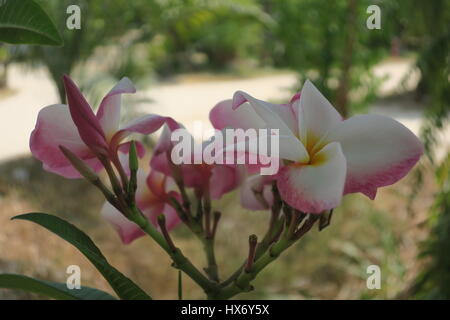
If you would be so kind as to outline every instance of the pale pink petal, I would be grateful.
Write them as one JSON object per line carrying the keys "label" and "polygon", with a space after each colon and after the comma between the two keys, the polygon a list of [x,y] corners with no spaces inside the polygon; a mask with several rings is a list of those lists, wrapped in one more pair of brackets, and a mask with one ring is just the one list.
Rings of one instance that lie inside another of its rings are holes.
{"label": "pale pink petal", "polygon": [[36,125],[30,137],[30,149],[34,157],[41,161],[45,170],[51,172],[58,174],[67,178],[81,178],[81,176],[71,165],[59,148],[60,145],[64,146],[81,159],[95,171],[99,171],[102,167],[89,148],[84,143],[80,137],[77,129],[71,118],[69,110],[66,105],[52,105],[42,109],[39,113]]}
{"label": "pale pink petal", "polygon": [[300,99],[301,93],[302,92],[296,92],[298,93],[294,94],[295,95],[291,97],[293,98],[291,98],[289,103],[292,104],[298,100]]}
{"label": "pale pink petal", "polygon": [[135,93],[136,91],[135,87],[129,79],[125,77],[120,80],[103,99],[100,105],[99,109],[97,113],[97,117],[107,137],[111,138],[115,132],[119,129],[120,118],[121,112],[121,95],[125,93]]}
{"label": "pale pink petal", "polygon": [[[272,134],[269,136],[266,134],[258,134],[244,139],[236,140],[236,143],[226,145],[223,151],[227,159],[231,157],[231,159],[236,158],[235,154],[241,157],[252,155],[265,158],[265,159],[274,158],[279,158],[303,163],[309,161],[309,155],[305,148],[298,138],[291,135],[282,135]],[[267,143],[267,147],[264,151],[258,147],[260,142],[265,140]],[[269,149],[271,154],[267,154]]]}
{"label": "pale pink petal", "polygon": [[299,138],[309,150],[331,129],[342,121],[342,117],[331,104],[308,79],[302,89],[300,97],[294,104],[297,104],[298,112],[298,120],[300,131]]}
{"label": "pale pink petal", "polygon": [[[293,161],[298,162],[304,163],[309,161],[309,155],[302,143],[295,137],[290,136],[286,136],[280,135],[279,138],[279,158]],[[272,156],[276,156],[273,153]]]}
{"label": "pale pink petal", "polygon": [[241,204],[244,208],[251,210],[265,210],[269,208],[273,203],[273,196],[271,182],[272,179],[266,176],[256,175],[250,177],[246,179],[242,186],[240,190],[240,194]]}
{"label": "pale pink petal", "polygon": [[157,196],[153,194],[149,188],[147,183],[147,179],[148,175],[147,174],[143,169],[139,168],[137,172],[137,188],[135,196],[136,202],[138,206],[141,210],[143,210],[149,207],[155,203],[156,202],[158,202]]}
{"label": "pale pink petal", "polygon": [[165,203],[163,202],[157,202],[152,205],[153,206],[148,207],[145,209],[141,209],[143,213],[153,225],[159,229],[159,227],[157,219],[159,215],[164,214]]}
{"label": "pale pink petal", "polygon": [[225,194],[233,190],[238,187],[241,181],[241,176],[238,169],[236,167],[224,165],[215,165],[211,171],[211,176],[209,181],[210,195],[212,199],[219,199]]}
{"label": "pale pink petal", "polygon": [[178,215],[175,209],[171,206],[167,204],[163,207],[163,212],[165,216],[166,223],[166,227],[168,231],[170,231],[180,224],[181,220]]}
{"label": "pale pink petal", "polygon": [[212,170],[213,166],[204,164],[183,164],[182,169],[183,177],[186,187],[195,189],[202,194],[205,187],[207,187],[212,174]]}
{"label": "pale pink petal", "polygon": [[[267,128],[275,128],[280,130],[280,135],[288,135],[295,136],[298,128],[296,120],[294,116],[293,109],[288,105],[280,105],[274,104],[257,99],[242,91],[237,91],[234,95],[232,105],[233,110],[239,107],[244,108],[252,107],[255,112],[265,123]],[[250,105],[243,105],[246,101]]]}
{"label": "pale pink petal", "polygon": [[160,154],[154,153],[153,155],[150,162],[150,167],[154,170],[158,171],[166,175],[171,175],[171,169],[168,156],[165,152],[161,153],[158,153]]}
{"label": "pale pink petal", "polygon": [[281,198],[291,206],[305,213],[319,213],[336,207],[340,204],[343,194],[346,175],[346,161],[339,144],[335,142],[327,145],[311,159],[311,164],[306,165],[296,164],[287,165],[281,169],[277,179],[277,184],[280,192]]}
{"label": "pale pink petal", "polygon": [[86,100],[75,83],[66,75],[63,77],[67,98],[67,100],[71,116],[74,123],[77,128],[82,141],[95,152],[102,153],[107,153],[108,147],[104,133],[100,123]]}
{"label": "pale pink petal", "polygon": [[[166,175],[170,175],[171,171],[169,163],[169,160],[167,156],[167,152],[170,152],[173,146],[173,142],[171,140],[171,135],[173,131],[170,128],[166,123],[163,127],[162,132],[154,148],[152,157],[150,163],[151,168],[158,171],[163,173]],[[182,127],[180,124],[177,129]]]}
{"label": "pale pink petal", "polygon": [[227,128],[240,128],[245,130],[251,128],[257,129],[266,127],[265,123],[252,108],[248,107],[243,107],[233,110],[232,105],[232,99],[220,102],[211,110],[209,114],[209,118],[214,128],[220,130]]}
{"label": "pale pink petal", "polygon": [[152,170],[148,176],[146,182],[149,189],[152,194],[163,201],[166,194],[165,181],[166,183],[166,176],[163,174],[155,170]]}
{"label": "pale pink petal", "polygon": [[154,114],[150,114],[136,119],[127,124],[115,134],[111,140],[111,145],[119,145],[122,140],[132,133],[139,133],[145,135],[153,133],[162,127],[166,123],[171,127],[178,125],[173,119],[169,117],[165,117]]}
{"label": "pale pink petal", "polygon": [[344,193],[362,192],[372,199],[374,198],[378,187],[391,185],[406,175],[418,161],[423,152],[423,146],[419,139],[408,129],[400,123],[390,118],[378,115],[358,115],[342,122],[326,137],[326,141],[336,141],[340,143],[347,162],[347,179]]}
{"label": "pale pink petal", "polygon": [[[296,136],[297,130],[295,115],[292,108],[288,105],[276,105],[260,100],[254,98],[243,92],[239,91],[235,93],[233,103],[233,108],[237,108],[243,104],[243,103],[248,102],[258,115],[265,121],[268,128],[279,130],[280,141],[279,145],[280,157],[286,159],[294,161],[305,162],[309,160],[308,152],[306,151],[305,147]],[[286,140],[284,142],[280,140]]]}
{"label": "pale pink petal", "polygon": [[118,233],[121,239],[124,244],[128,244],[145,234],[134,222],[132,222],[125,217],[117,209],[107,202],[106,201],[101,210],[101,214],[103,218],[111,224]]}

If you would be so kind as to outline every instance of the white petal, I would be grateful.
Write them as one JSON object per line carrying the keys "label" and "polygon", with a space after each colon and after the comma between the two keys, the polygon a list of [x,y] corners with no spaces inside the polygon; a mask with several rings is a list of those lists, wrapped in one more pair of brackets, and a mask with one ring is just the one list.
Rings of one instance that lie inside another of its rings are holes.
{"label": "white petal", "polygon": [[97,113],[97,117],[99,120],[104,131],[108,138],[111,138],[114,133],[119,129],[120,116],[121,112],[121,94],[126,93],[135,93],[136,90],[131,81],[127,78],[122,78],[110,91],[103,99],[100,105],[99,109]]}
{"label": "white petal", "polygon": [[294,164],[286,166],[281,169],[277,179],[277,183],[282,199],[291,206],[305,213],[319,213],[336,207],[340,204],[342,197],[344,188],[346,173],[346,161],[341,149],[339,143],[329,143],[322,150],[315,154],[309,165],[304,165]]}
{"label": "white petal", "polygon": [[340,143],[347,162],[347,179],[345,189],[345,193],[361,192],[374,199],[378,187],[389,185],[394,183],[403,177],[415,164],[423,153],[423,146],[419,139],[408,129],[400,123],[390,118],[378,115],[358,115],[344,121],[331,131],[326,138],[327,141],[336,141]]}
{"label": "white petal", "polygon": [[294,104],[297,104],[298,112],[298,123],[300,132],[299,136],[304,145],[312,148],[316,142],[317,142],[331,129],[342,121],[342,117],[331,104],[309,80],[307,80],[302,89],[300,97]]}

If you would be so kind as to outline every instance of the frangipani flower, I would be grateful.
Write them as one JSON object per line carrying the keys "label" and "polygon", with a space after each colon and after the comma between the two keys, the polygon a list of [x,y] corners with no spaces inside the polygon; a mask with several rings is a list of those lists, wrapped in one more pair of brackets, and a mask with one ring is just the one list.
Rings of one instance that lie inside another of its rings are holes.
{"label": "frangipani flower", "polygon": [[[139,169],[137,173],[137,188],[135,197],[137,206],[155,227],[158,227],[157,217],[161,214],[165,214],[166,227],[168,231],[172,230],[181,221],[178,216],[174,208],[170,205],[169,197],[174,197],[179,199],[179,195],[175,192],[176,186],[172,178],[165,175],[154,170],[147,176],[143,170]],[[108,202],[105,202],[101,210],[102,216],[109,222],[110,222],[117,231],[123,243],[127,244],[144,235],[142,229],[135,223],[127,219],[124,215]]]}
{"label": "frangipani flower", "polygon": [[[68,76],[64,76],[64,83],[66,90],[68,105],[53,105],[43,108],[39,113],[36,126],[30,137],[30,148],[33,155],[43,163],[45,170],[58,174],[67,178],[80,178],[80,174],[73,167],[60,150],[58,146],[64,146],[81,159],[95,171],[99,171],[103,166],[97,157],[101,156],[114,159],[118,163],[116,156],[118,149],[127,150],[126,144],[122,141],[132,133],[150,134],[156,131],[166,122],[173,126],[174,121],[170,118],[152,114],[144,116],[133,121],[120,128],[121,95],[125,93],[135,93],[135,89],[129,78],[124,78],[103,98],[96,115],[76,85]],[[143,149],[137,148],[141,153]]]}
{"label": "frangipani flower", "polygon": [[[178,166],[185,186],[189,188],[193,188],[195,192],[198,196],[202,196],[207,192],[212,199],[219,199],[225,194],[233,190],[239,186],[244,176],[244,168],[238,165],[218,164],[208,164],[204,162],[196,164],[193,160],[196,156],[195,152],[202,153],[204,145],[200,146],[194,147],[194,140],[191,136],[192,142],[192,153],[184,156],[189,159],[190,164],[184,163]],[[156,170],[168,175],[172,175],[173,171],[170,164],[171,160],[168,158],[174,145],[171,140],[172,131],[168,125],[165,125],[162,133],[154,151],[154,154],[151,160],[151,167]],[[180,125],[178,129],[185,130]],[[197,155],[199,158],[202,155]]]}
{"label": "frangipani flower", "polygon": [[[304,212],[320,213],[338,206],[344,194],[361,192],[374,200],[378,188],[392,184],[404,177],[419,159],[423,152],[423,146],[416,136],[407,128],[393,119],[378,115],[360,115],[344,120],[325,97],[318,91],[310,81],[306,81],[300,94],[295,95],[289,104],[281,105],[273,104],[256,99],[244,92],[236,92],[232,101],[225,101],[217,105],[212,111],[210,117],[214,126],[264,127],[280,129],[280,158],[285,160],[285,164],[276,176],[278,189],[283,200],[293,207]],[[241,112],[239,117],[233,114],[238,107]]]}

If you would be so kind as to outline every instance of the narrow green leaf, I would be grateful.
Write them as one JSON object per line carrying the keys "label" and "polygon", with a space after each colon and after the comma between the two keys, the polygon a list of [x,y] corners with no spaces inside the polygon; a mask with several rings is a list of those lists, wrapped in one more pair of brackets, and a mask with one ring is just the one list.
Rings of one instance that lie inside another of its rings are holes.
{"label": "narrow green leaf", "polygon": [[79,289],[68,289],[66,284],[46,281],[16,274],[0,274],[0,288],[14,289],[18,289],[42,295],[59,300],[115,300],[117,299],[105,292],[100,290],[88,287],[82,287]]}
{"label": "narrow green leaf", "polygon": [[109,263],[105,257],[91,239],[87,235],[72,224],[58,217],[44,213],[29,213],[13,217],[12,219],[27,220],[38,224],[59,236],[73,245],[90,260],[108,282],[120,298],[126,300],[148,300],[152,298],[132,281],[112,266]]}
{"label": "narrow green leaf", "polygon": [[50,18],[42,8],[34,0],[0,0],[0,41],[15,44],[53,45],[58,46],[62,45],[63,41],[56,27]]}

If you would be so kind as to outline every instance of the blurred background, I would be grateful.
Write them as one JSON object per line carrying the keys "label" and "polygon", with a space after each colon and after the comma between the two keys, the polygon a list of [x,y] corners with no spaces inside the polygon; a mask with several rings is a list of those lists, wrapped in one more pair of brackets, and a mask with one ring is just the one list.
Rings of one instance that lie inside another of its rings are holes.
{"label": "blurred background", "polygon": [[[69,220],[90,235],[113,265],[160,299],[177,298],[177,273],[166,256],[150,239],[142,238],[127,246],[122,245],[116,233],[98,214],[103,201],[98,191],[82,180],[66,180],[42,170],[42,165],[29,154],[28,141],[40,108],[65,101],[61,77],[69,73],[81,87],[94,108],[103,96],[123,75],[128,77],[138,86],[138,94],[124,99],[124,121],[138,114],[151,112],[171,116],[189,127],[195,120],[207,124],[209,111],[218,101],[232,97],[235,90],[243,90],[261,99],[285,103],[308,77],[345,117],[364,112],[383,114],[402,122],[421,138],[426,147],[426,155],[407,177],[395,185],[380,190],[374,202],[361,195],[349,195],[335,212],[331,226],[321,232],[312,232],[262,273],[255,282],[256,290],[239,298],[280,299],[450,299],[450,128],[449,124],[450,96],[450,2],[446,0],[420,1],[342,0],[117,0],[41,0],[41,4],[53,19],[64,39],[64,47],[55,47],[0,44],[0,273],[20,273],[43,279],[66,282],[66,267],[73,264],[81,266],[83,284],[112,291],[95,269],[76,249],[46,231],[27,222],[10,221],[11,216],[32,211],[52,213]],[[246,253],[248,234],[263,234],[268,218],[268,212],[248,212],[238,207],[238,195],[233,192],[214,205],[222,210],[223,216],[217,235],[217,253],[222,276],[229,275],[241,262]],[[202,247],[183,226],[174,231],[174,240],[199,267],[204,265]],[[66,7],[74,4],[81,7],[81,30],[68,30]],[[374,264],[381,267],[381,290],[368,290],[366,267]],[[375,3],[381,10],[380,29],[370,29],[365,25],[372,13],[366,9]],[[0,289],[0,299],[41,298],[32,294]],[[185,298],[203,298],[202,292],[184,278]]]}

